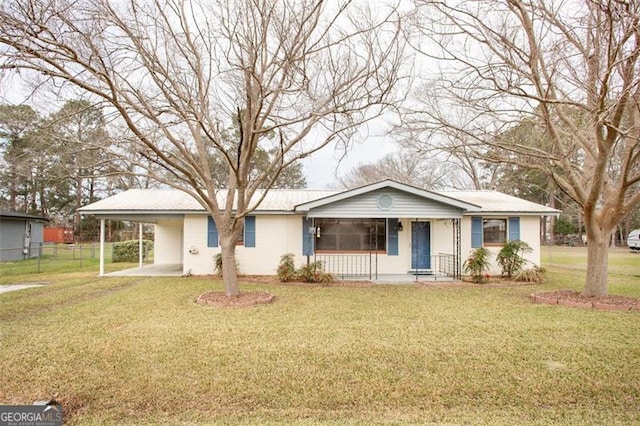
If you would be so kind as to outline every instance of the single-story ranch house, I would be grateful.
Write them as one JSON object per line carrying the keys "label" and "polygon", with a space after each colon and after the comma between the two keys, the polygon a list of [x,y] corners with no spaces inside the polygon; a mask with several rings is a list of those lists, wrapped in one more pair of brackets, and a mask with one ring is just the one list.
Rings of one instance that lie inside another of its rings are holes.
{"label": "single-story ranch house", "polygon": [[[505,241],[518,239],[527,242],[534,250],[525,256],[533,264],[540,265],[540,222],[542,216],[558,215],[560,211],[495,191],[430,191],[388,180],[348,190],[270,190],[258,208],[245,220],[244,235],[238,242],[236,252],[240,273],[254,275],[274,275],[281,256],[287,253],[294,253],[298,265],[311,261],[322,260],[327,270],[339,278],[356,277],[375,279],[387,275],[409,275],[456,279],[460,278],[463,261],[474,247],[486,246],[495,256]],[[170,265],[182,274],[205,275],[214,272],[213,257],[220,252],[216,225],[201,205],[189,195],[177,190],[133,189],[80,208],[82,213],[96,215],[101,221],[103,243],[105,218],[155,224],[154,265]],[[494,262],[491,273],[500,272]],[[102,259],[100,274],[104,275],[104,263]]]}

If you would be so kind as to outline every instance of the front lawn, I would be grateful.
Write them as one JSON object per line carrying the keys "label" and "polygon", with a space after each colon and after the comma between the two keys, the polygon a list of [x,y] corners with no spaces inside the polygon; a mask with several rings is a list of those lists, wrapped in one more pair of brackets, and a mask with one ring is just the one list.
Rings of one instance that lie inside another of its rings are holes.
{"label": "front lawn", "polygon": [[[244,309],[222,309],[194,304],[195,296],[222,286],[206,278],[96,278],[94,273],[61,274],[49,277],[49,286],[0,295],[0,402],[16,404],[52,397],[63,403],[75,424],[178,424],[211,423],[274,424],[425,424],[626,424],[640,422],[640,312],[608,312],[530,304],[528,294],[538,291],[580,286],[580,273],[558,264],[549,264],[549,281],[543,285],[504,286],[444,285],[433,287],[387,285],[361,288],[268,284],[244,284],[243,290],[267,290],[278,296],[274,304]],[[610,290],[640,297],[640,277],[621,272],[612,282]]]}

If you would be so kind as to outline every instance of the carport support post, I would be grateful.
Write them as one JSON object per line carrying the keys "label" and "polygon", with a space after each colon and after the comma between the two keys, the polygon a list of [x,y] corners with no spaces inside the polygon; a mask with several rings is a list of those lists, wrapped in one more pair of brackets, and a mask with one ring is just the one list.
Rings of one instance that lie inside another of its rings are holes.
{"label": "carport support post", "polygon": [[104,266],[105,244],[105,219],[101,217],[100,222],[100,257],[99,276],[104,276]]}
{"label": "carport support post", "polygon": [[141,221],[139,224],[139,267],[142,268],[143,266],[143,224]]}

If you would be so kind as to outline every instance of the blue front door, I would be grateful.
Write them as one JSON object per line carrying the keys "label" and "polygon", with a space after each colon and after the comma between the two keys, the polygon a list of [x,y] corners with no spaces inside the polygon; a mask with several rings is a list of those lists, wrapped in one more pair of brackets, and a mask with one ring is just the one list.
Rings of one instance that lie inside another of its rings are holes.
{"label": "blue front door", "polygon": [[430,269],[431,265],[430,252],[430,222],[412,222],[412,257],[411,268],[414,270],[423,270]]}

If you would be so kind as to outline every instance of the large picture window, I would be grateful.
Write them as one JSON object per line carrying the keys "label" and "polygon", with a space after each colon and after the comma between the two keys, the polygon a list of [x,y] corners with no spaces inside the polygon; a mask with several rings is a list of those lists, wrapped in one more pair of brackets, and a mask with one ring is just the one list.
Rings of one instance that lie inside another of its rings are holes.
{"label": "large picture window", "polygon": [[485,244],[504,244],[507,239],[507,219],[495,219],[483,219],[483,240]]}
{"label": "large picture window", "polygon": [[315,219],[316,235],[316,251],[386,251],[386,219]]}

